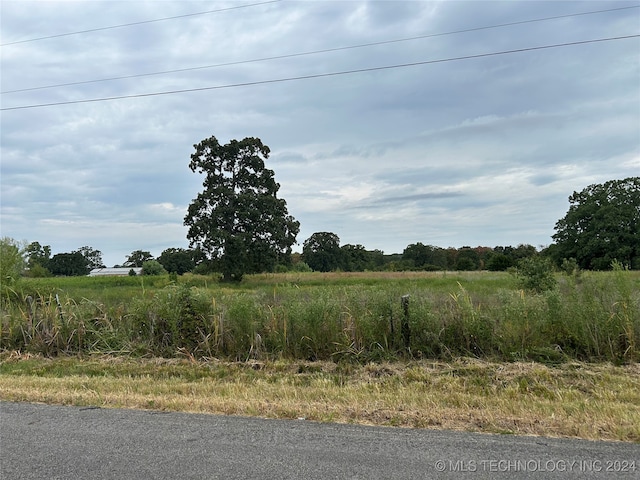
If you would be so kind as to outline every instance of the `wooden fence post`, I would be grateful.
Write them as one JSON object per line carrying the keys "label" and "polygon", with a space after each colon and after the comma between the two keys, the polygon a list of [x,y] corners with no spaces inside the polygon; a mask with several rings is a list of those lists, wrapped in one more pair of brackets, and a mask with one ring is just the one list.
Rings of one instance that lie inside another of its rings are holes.
{"label": "wooden fence post", "polygon": [[409,294],[401,296],[401,301],[404,315],[403,316],[401,328],[401,333],[403,338],[405,350],[410,350],[410,337],[411,335],[409,321]]}

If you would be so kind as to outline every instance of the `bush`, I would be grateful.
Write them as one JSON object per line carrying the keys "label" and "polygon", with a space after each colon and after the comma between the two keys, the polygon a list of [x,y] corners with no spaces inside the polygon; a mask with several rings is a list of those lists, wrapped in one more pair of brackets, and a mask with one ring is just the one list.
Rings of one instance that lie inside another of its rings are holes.
{"label": "bush", "polygon": [[292,266],[291,270],[295,272],[299,272],[303,273],[307,272],[311,272],[313,271],[310,266],[306,263],[302,261],[296,263]]}
{"label": "bush", "polygon": [[151,276],[152,275],[162,275],[167,273],[163,266],[159,262],[155,260],[148,260],[143,263],[142,268],[142,274]]}
{"label": "bush", "polygon": [[9,286],[13,284],[19,279],[24,268],[24,260],[18,243],[10,237],[3,237],[0,241],[0,283],[4,286]]}
{"label": "bush", "polygon": [[554,274],[553,265],[550,260],[544,257],[529,257],[521,260],[518,265],[519,284],[521,288],[539,293],[555,289],[557,283]]}
{"label": "bush", "polygon": [[46,268],[41,265],[36,263],[30,268],[25,272],[25,276],[33,278],[44,278],[52,276],[51,272]]}
{"label": "bush", "polygon": [[580,275],[580,269],[578,264],[575,258],[566,259],[565,257],[562,262],[561,269],[566,275],[571,276],[576,276],[576,277]]}

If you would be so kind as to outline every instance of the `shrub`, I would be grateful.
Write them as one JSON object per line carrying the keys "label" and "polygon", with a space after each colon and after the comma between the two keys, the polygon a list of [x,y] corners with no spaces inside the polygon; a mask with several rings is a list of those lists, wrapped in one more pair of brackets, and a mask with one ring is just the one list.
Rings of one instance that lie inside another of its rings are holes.
{"label": "shrub", "polygon": [[167,273],[163,266],[159,262],[155,260],[148,260],[143,263],[142,268],[142,275],[162,275]]}
{"label": "shrub", "polygon": [[570,258],[568,259],[566,258],[562,260],[561,269],[566,275],[570,276],[574,276],[578,277],[580,274],[580,269],[578,264],[575,258]]}
{"label": "shrub", "polygon": [[552,290],[556,287],[556,280],[554,276],[554,271],[553,266],[550,260],[544,257],[529,257],[521,260],[518,265],[519,284],[521,288],[539,293]]}
{"label": "shrub", "polygon": [[306,263],[302,261],[296,263],[292,266],[291,270],[295,272],[300,272],[302,273],[307,272],[311,272],[313,271],[310,266]]}
{"label": "shrub", "polygon": [[25,272],[25,276],[33,278],[44,278],[52,276],[51,272],[46,268],[41,265],[36,263],[30,268]]}
{"label": "shrub", "polygon": [[14,284],[19,279],[24,267],[24,260],[18,243],[14,240],[8,237],[3,237],[0,241],[0,284],[7,286]]}

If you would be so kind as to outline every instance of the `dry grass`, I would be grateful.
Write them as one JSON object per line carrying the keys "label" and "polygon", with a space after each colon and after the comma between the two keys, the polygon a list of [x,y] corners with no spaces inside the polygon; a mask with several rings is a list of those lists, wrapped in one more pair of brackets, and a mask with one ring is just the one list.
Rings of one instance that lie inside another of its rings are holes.
{"label": "dry grass", "polygon": [[14,353],[0,354],[0,399],[62,404],[242,415],[276,418],[304,418],[308,420],[424,428],[434,428],[509,434],[572,437],[640,442],[640,364],[622,365],[572,363],[551,367],[533,363],[494,363],[462,358],[453,362],[417,362],[359,365],[316,362],[283,361],[235,363],[231,362],[154,359],[134,359],[108,356],[80,358],[66,357],[51,359]]}

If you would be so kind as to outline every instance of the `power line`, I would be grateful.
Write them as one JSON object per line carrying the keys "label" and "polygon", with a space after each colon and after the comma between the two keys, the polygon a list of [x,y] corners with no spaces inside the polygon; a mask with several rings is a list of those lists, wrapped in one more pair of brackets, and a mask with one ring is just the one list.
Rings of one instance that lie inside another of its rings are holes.
{"label": "power line", "polygon": [[157,19],[148,20],[96,28],[79,31],[70,32],[28,39],[10,42],[0,45],[2,47],[18,44],[38,41],[62,37],[82,34],[119,28],[129,27],[134,26],[158,22],[196,16],[232,10],[280,2],[283,0],[269,0],[263,2],[236,6],[201,12],[179,15]]}
{"label": "power line", "polygon": [[176,94],[250,86],[278,83],[300,80],[329,77],[384,70],[394,69],[422,65],[441,63],[489,57],[493,56],[525,52],[547,49],[619,40],[635,38],[640,38],[640,34],[595,39],[532,47],[496,52],[433,60],[359,69],[301,76],[232,84],[195,88],[138,94],[69,101],[21,106],[0,108],[0,111],[6,111],[45,107],[98,102]]}
{"label": "power line", "polygon": [[427,34],[419,36],[347,46],[274,56],[216,64],[163,71],[122,76],[43,86],[19,89],[1,92],[0,94],[9,94],[30,91],[86,84],[143,77],[148,76],[153,76],[229,66],[250,63],[297,57],[360,48],[403,42],[435,37],[444,36],[505,27],[572,17],[603,13],[635,8],[640,8],[640,5],[601,10],[575,13],[535,19],[472,28],[441,33]]}

